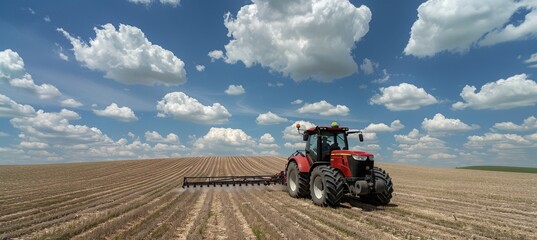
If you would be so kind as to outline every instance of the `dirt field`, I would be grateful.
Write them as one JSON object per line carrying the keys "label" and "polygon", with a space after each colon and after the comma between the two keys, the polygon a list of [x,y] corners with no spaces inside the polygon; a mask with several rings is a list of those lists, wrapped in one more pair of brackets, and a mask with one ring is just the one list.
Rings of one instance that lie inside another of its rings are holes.
{"label": "dirt field", "polygon": [[246,187],[185,190],[180,188],[183,176],[255,174],[273,174],[283,169],[286,159],[269,157],[209,157],[205,158],[192,158],[28,166],[0,166],[0,239],[186,239],[424,239],[537,239],[537,175],[532,174],[432,168],[386,164],[379,164],[393,177],[395,192],[392,204],[386,207],[375,207],[347,197],[339,208],[323,208],[314,206],[310,199],[294,199],[289,197],[284,187]]}

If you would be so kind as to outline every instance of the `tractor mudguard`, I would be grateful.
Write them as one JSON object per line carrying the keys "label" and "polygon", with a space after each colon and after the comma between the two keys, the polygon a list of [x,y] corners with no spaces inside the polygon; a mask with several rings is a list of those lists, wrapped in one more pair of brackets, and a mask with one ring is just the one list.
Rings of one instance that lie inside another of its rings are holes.
{"label": "tractor mudguard", "polygon": [[289,157],[288,163],[292,161],[296,162],[299,168],[299,171],[303,173],[309,173],[310,171],[310,164],[308,160],[305,156],[294,156],[290,158]]}

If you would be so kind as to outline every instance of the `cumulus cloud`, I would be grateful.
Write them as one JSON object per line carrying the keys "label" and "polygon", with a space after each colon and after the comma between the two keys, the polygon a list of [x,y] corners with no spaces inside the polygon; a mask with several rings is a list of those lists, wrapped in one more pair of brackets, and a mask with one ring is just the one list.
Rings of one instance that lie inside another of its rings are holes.
{"label": "cumulus cloud", "polygon": [[[537,21],[536,4],[532,1],[498,0],[481,1],[477,0],[453,0],[449,1],[439,0],[429,0],[418,7],[418,18],[414,23],[411,29],[411,35],[407,45],[404,50],[405,54],[420,57],[432,56],[439,52],[446,51],[463,53],[473,46],[493,45],[502,42],[517,40],[535,36],[537,32],[535,25]],[[525,18],[520,24],[509,21],[515,13],[524,9],[529,11]]]}
{"label": "cumulus cloud", "polygon": [[530,138],[528,139],[522,136],[515,134],[508,134],[492,133],[488,132],[481,136],[477,135],[469,136],[464,146],[468,148],[475,148],[482,149],[485,147],[499,149],[512,149],[517,148],[532,147],[532,139]]}
{"label": "cumulus cloud", "polygon": [[23,89],[41,99],[50,99],[58,97],[62,95],[60,91],[54,86],[50,84],[46,84],[36,85],[30,74],[25,71],[25,65],[23,60],[18,53],[11,50],[12,49],[7,49],[0,52],[0,81],[4,81],[8,83],[13,87],[19,88]]}
{"label": "cumulus cloud", "polygon": [[297,99],[292,102],[291,103],[291,104],[296,105],[302,104],[303,102],[303,100],[301,99]]}
{"label": "cumulus cloud", "polygon": [[[259,147],[263,149],[273,149],[278,147],[278,146],[275,142],[275,141],[274,137],[270,134],[268,133],[266,133],[262,135],[259,140]],[[276,154],[271,154],[274,155]]]}
{"label": "cumulus cloud", "polygon": [[126,84],[140,84],[149,85],[162,84],[167,86],[172,85],[177,85],[186,82],[186,72],[184,68],[184,63],[170,51],[162,48],[161,46],[153,44],[148,40],[142,30],[137,27],[121,24],[117,30],[112,24],[106,24],[99,28],[93,28],[96,33],[96,37],[87,43],[78,38],[73,37],[66,31],[61,28],[56,29],[60,32],[71,42],[76,59],[86,67],[92,70],[101,71],[105,73],[105,77]]}
{"label": "cumulus cloud", "polygon": [[371,18],[371,11],[365,6],[356,7],[347,0],[331,0],[311,1],[307,0],[293,1],[282,1],[260,0],[242,7],[234,19],[229,12],[225,17],[224,24],[228,30],[228,36],[233,39],[225,46],[226,55],[216,55],[213,59],[222,58],[228,63],[233,64],[241,60],[247,68],[257,64],[290,77],[296,81],[300,81],[310,78],[327,82],[350,75],[356,72],[358,67],[352,56],[351,51],[355,45],[368,31]]}
{"label": "cumulus cloud", "polygon": [[275,83],[268,83],[267,85],[270,87],[283,87],[284,85],[283,83],[279,82]]}
{"label": "cumulus cloud", "polygon": [[[171,5],[171,6],[176,7],[180,5],[180,0],[160,0],[158,1],[162,4],[166,4]],[[136,4],[140,4],[149,5],[155,1],[156,0],[128,0],[128,1]]]}
{"label": "cumulus cloud", "polygon": [[433,104],[438,103],[437,99],[433,96],[427,93],[423,88],[419,88],[414,85],[406,83],[402,83],[397,86],[384,87],[380,88],[381,94],[377,94],[373,96],[370,100],[370,105],[384,105],[388,109],[392,111],[416,110],[424,106],[427,106]]}
{"label": "cumulus cloud", "polygon": [[536,68],[537,68],[537,53],[532,54],[527,60],[523,61],[531,66],[529,67]]}
{"label": "cumulus cloud", "polygon": [[507,131],[526,131],[537,130],[537,118],[533,116],[527,117],[529,118],[524,119],[522,124],[518,125],[512,122],[502,122],[494,124],[493,128],[498,130]]}
{"label": "cumulus cloud", "polygon": [[364,132],[391,132],[400,130],[404,128],[405,126],[399,121],[401,120],[394,120],[389,126],[383,123],[376,124],[374,123],[369,124],[364,130]]}
{"label": "cumulus cloud", "polygon": [[203,72],[205,70],[205,66],[203,65],[196,65],[196,70],[199,72]]}
{"label": "cumulus cloud", "polygon": [[8,97],[4,95],[0,94],[0,117],[9,117],[26,116],[30,116],[35,115],[35,111],[33,107],[29,105],[27,105],[19,104]]}
{"label": "cumulus cloud", "polygon": [[368,74],[373,74],[375,70],[378,66],[378,63],[376,63],[371,60],[367,58],[365,58],[360,66],[360,68],[364,73],[370,75]]}
{"label": "cumulus cloud", "polygon": [[226,94],[231,95],[240,95],[245,93],[245,90],[242,85],[229,85],[227,89],[225,91]]}
{"label": "cumulus cloud", "polygon": [[174,134],[175,133],[170,133],[165,137],[164,137],[157,132],[155,131],[146,131],[144,136],[145,136],[146,141],[150,142],[165,143],[179,143],[180,141],[178,135]]}
{"label": "cumulus cloud", "polygon": [[250,136],[246,134],[243,130],[239,129],[225,128],[218,128],[212,127],[206,135],[196,140],[193,144],[195,151],[200,152],[206,154],[227,154],[236,155],[247,154],[251,154],[255,153],[255,147],[257,146],[257,142]]}
{"label": "cumulus cloud", "polygon": [[347,116],[350,111],[350,110],[347,106],[343,105],[339,105],[335,106],[331,104],[324,100],[314,103],[307,103],[302,107],[297,110],[298,113],[314,113],[319,114],[323,116]]}
{"label": "cumulus cloud", "polygon": [[395,140],[397,143],[397,149],[393,150],[393,155],[397,162],[409,162],[422,163],[429,160],[451,159],[456,157],[451,150],[446,144],[446,142],[428,135],[423,135],[416,129],[414,129],[405,135],[394,135]]}
{"label": "cumulus cloud", "polygon": [[[17,117],[10,120],[14,128],[20,130],[19,137],[21,141],[17,148],[10,151],[3,151],[0,147],[0,153],[17,158],[17,163],[21,163],[21,161],[32,162],[37,161],[41,162],[48,161],[92,161],[101,160],[145,158],[156,157],[165,157],[178,156],[178,154],[184,153],[189,149],[179,143],[178,136],[169,135],[160,142],[153,146],[147,143],[143,143],[137,139],[130,143],[126,139],[122,138],[116,141],[113,140],[97,128],[84,125],[77,125],[70,123],[81,118],[77,113],[63,108],[60,112],[46,112],[42,110],[37,111],[33,116],[21,117]],[[176,137],[178,141],[173,141]]]}
{"label": "cumulus cloud", "polygon": [[219,50],[213,50],[208,53],[208,56],[212,59],[210,60],[214,62],[216,60],[220,59],[224,59],[225,57],[223,51]]}
{"label": "cumulus cloud", "polygon": [[535,81],[528,79],[527,74],[519,74],[505,79],[501,79],[495,82],[491,82],[487,83],[481,87],[480,91],[476,93],[477,87],[466,85],[460,94],[464,101],[465,102],[457,102],[451,106],[454,110],[459,110],[467,108],[480,109],[490,109],[495,110],[517,108],[517,107],[534,106],[537,102],[537,84]]}
{"label": "cumulus cloud", "polygon": [[260,113],[256,119],[256,123],[259,125],[274,125],[290,121],[286,118],[281,117],[269,111],[269,112],[261,114]]}
{"label": "cumulus cloud", "polygon": [[312,127],[315,127],[316,125],[310,122],[301,120],[302,121],[296,121],[292,124],[288,126],[282,131],[284,139],[296,142],[303,142],[302,135],[298,133],[296,128],[296,124],[300,124],[300,128],[301,132],[308,129]]}
{"label": "cumulus cloud", "polygon": [[375,83],[379,83],[377,84],[388,82],[390,78],[390,75],[385,68],[384,70],[383,68],[382,75],[381,77],[376,79],[371,82]]}
{"label": "cumulus cloud", "polygon": [[83,106],[83,104],[71,98],[70,99],[66,99],[61,101],[61,105],[65,107],[72,107],[74,108]]}
{"label": "cumulus cloud", "polygon": [[158,116],[161,117],[171,116],[177,119],[188,120],[196,123],[209,124],[222,124],[228,122],[228,118],[232,116],[224,106],[219,103],[215,103],[211,106],[206,106],[199,102],[198,100],[188,96],[182,92],[173,92],[165,95],[162,100],[157,103]]}
{"label": "cumulus cloud", "polygon": [[463,122],[459,119],[454,119],[446,118],[443,114],[437,113],[432,119],[424,118],[422,124],[422,128],[428,132],[428,134],[435,135],[443,135],[447,134],[464,132],[472,130],[479,129],[479,125],[469,125]]}
{"label": "cumulus cloud", "polygon": [[124,122],[130,122],[137,121],[138,119],[135,115],[135,113],[128,107],[119,107],[116,103],[112,103],[104,109],[103,110],[99,110],[93,109],[93,111],[96,115],[100,116],[107,117],[118,120]]}

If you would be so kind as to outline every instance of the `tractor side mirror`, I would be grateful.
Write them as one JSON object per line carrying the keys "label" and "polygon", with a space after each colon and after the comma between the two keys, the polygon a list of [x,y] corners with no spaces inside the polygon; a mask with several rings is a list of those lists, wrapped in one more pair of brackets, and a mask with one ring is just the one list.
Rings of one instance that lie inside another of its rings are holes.
{"label": "tractor side mirror", "polygon": [[352,131],[347,131],[347,135],[352,134],[358,133],[360,135],[358,135],[360,143],[361,142],[365,141],[364,140],[363,134],[361,130],[350,130]]}
{"label": "tractor side mirror", "polygon": [[303,141],[308,141],[309,135],[308,133],[304,133],[303,136]]}

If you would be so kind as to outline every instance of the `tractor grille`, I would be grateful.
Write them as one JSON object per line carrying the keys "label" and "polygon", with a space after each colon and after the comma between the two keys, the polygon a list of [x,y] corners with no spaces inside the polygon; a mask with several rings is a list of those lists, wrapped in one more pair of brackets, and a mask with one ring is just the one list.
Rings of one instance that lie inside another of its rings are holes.
{"label": "tractor grille", "polygon": [[355,160],[352,156],[348,156],[348,161],[351,172],[353,176],[353,177],[364,178],[365,178],[366,174],[370,172],[371,168],[372,170],[374,166],[374,161],[369,159],[369,157],[367,160],[363,161]]}

